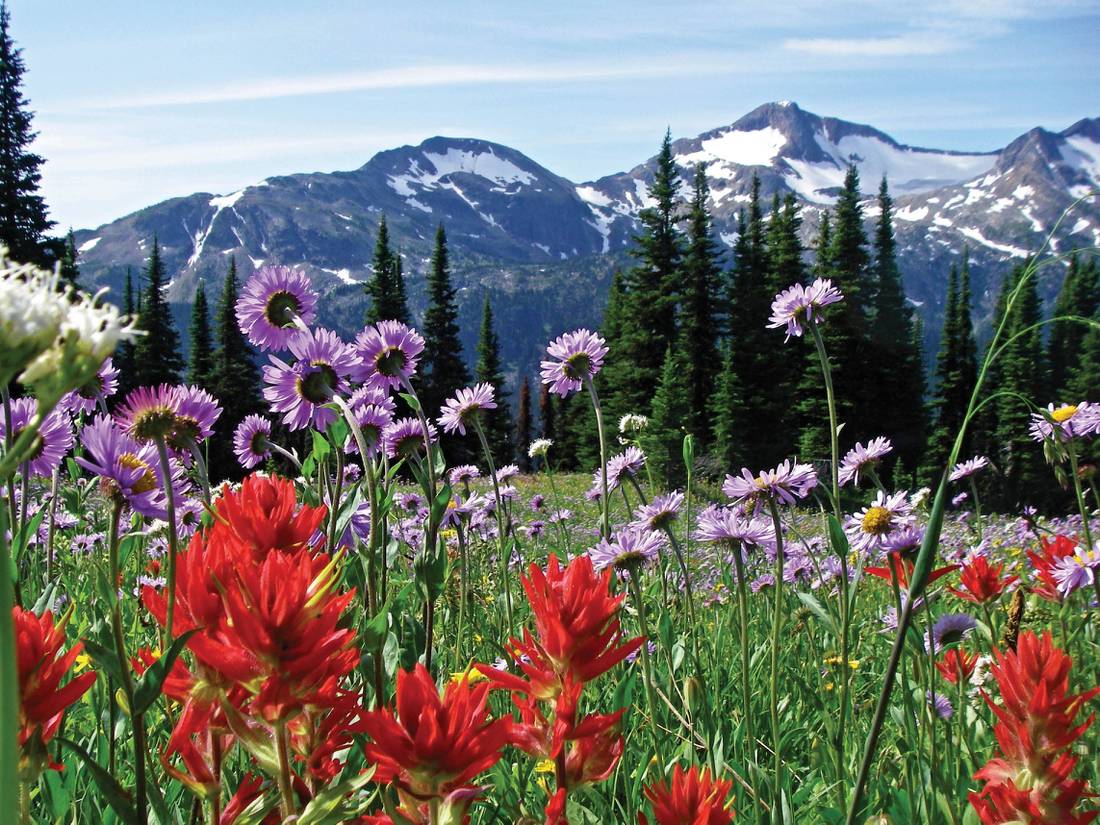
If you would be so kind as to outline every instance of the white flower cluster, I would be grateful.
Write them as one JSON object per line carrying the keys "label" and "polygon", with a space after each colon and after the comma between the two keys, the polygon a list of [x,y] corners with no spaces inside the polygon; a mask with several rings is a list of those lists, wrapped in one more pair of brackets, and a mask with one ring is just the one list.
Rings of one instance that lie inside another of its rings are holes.
{"label": "white flower cluster", "polygon": [[529,447],[528,453],[530,458],[542,457],[546,455],[553,444],[552,439],[540,438],[532,442]]}
{"label": "white flower cluster", "polygon": [[22,382],[35,385],[40,398],[56,397],[84,383],[115,350],[120,341],[136,334],[131,319],[122,317],[115,306],[101,302],[102,292],[92,296],[60,285],[57,271],[52,272],[8,260],[6,248],[0,247],[0,382],[6,383],[18,375]]}
{"label": "white flower cluster", "polygon": [[648,427],[649,422],[647,416],[636,414],[627,414],[622,416],[619,422],[619,431],[621,434],[641,432]]}

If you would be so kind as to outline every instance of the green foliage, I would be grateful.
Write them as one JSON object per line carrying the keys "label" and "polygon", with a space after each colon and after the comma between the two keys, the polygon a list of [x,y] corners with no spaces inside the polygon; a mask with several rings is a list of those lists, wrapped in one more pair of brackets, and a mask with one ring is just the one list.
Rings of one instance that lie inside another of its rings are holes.
{"label": "green foliage", "polygon": [[528,448],[532,439],[531,393],[529,380],[525,375],[520,385],[516,423],[516,430],[515,437],[517,461],[522,471],[529,472],[531,468],[531,460],[528,454]]}
{"label": "green foliage", "polygon": [[381,215],[372,264],[372,276],[364,287],[371,300],[366,316],[366,324],[374,324],[381,320],[396,320],[406,324],[410,322],[400,258],[392,249],[385,215]]}
{"label": "green foliage", "polygon": [[145,275],[146,287],[142,294],[141,307],[137,326],[144,334],[137,339],[134,364],[135,382],[136,386],[152,386],[164,383],[173,384],[178,383],[184,364],[179,349],[179,337],[173,323],[170,307],[164,294],[167,284],[166,277],[158,240],[155,236]]}
{"label": "green foliage", "polygon": [[189,364],[187,378],[189,383],[208,390],[212,385],[214,361],[209,313],[204,280],[200,279],[192,306],[191,321],[189,332]]}
{"label": "green foliage", "polygon": [[487,383],[493,386],[497,408],[483,413],[486,436],[497,468],[512,461],[515,451],[512,436],[512,423],[501,363],[499,338],[494,328],[492,310],[488,294],[485,295],[477,349],[478,360],[475,370],[475,380],[480,383]]}
{"label": "green foliage", "polygon": [[[1078,377],[1081,372],[1090,370],[1084,345],[1089,332],[1088,327],[1076,321],[1055,321],[1051,325],[1047,351],[1050,374],[1050,387],[1055,401],[1062,400],[1072,403],[1085,398],[1071,398],[1068,394],[1072,386],[1081,384]],[[1100,271],[1094,258],[1089,258],[1082,262],[1074,254],[1070,260],[1053,312],[1053,317],[1074,316],[1089,318],[1095,316],[1100,305]]]}
{"label": "green foliage", "polygon": [[691,412],[691,397],[683,376],[686,366],[680,353],[670,347],[666,352],[660,380],[655,394],[649,419],[649,425],[642,435],[641,444],[653,477],[667,487],[675,487],[681,485],[685,479],[685,469],[682,458],[682,448],[686,423]]}

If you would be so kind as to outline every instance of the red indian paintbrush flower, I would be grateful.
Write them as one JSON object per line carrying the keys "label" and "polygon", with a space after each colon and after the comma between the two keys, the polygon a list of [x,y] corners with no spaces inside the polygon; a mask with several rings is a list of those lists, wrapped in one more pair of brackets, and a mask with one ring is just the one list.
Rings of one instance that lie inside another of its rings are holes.
{"label": "red indian paintbrush flower", "polygon": [[[887,554],[887,559],[890,567],[866,567],[864,573],[881,578],[887,581],[891,581],[891,567],[896,577],[900,590],[904,592],[908,591],[910,578],[915,568],[915,562],[907,559],[899,552],[892,552]],[[940,578],[959,568],[961,565],[953,564],[932,570],[929,575],[926,584],[930,584]]]}
{"label": "red indian paintbrush flower", "polygon": [[443,798],[466,785],[476,776],[500,760],[501,750],[511,739],[512,718],[490,719],[487,707],[490,684],[471,685],[466,678],[447,683],[442,698],[428,671],[419,663],[415,670],[398,672],[396,692],[396,715],[388,707],[364,713],[363,726],[373,741],[365,747],[367,757],[378,764],[373,778],[380,783],[395,783],[397,788],[416,799]]}
{"label": "red indian paintbrush flower", "polygon": [[946,651],[941,660],[936,663],[936,667],[944,679],[951,684],[968,683],[979,658],[977,653],[972,653],[953,647]]}
{"label": "red indian paintbrush flower", "polygon": [[289,480],[255,473],[245,478],[238,493],[225,486],[213,509],[217,523],[223,526],[234,542],[262,555],[273,550],[292,552],[310,544],[326,514],[326,508],[304,506],[299,509],[293,482]]}
{"label": "red indian paintbrush flower", "polygon": [[1059,535],[1052,541],[1042,538],[1040,542],[1040,552],[1026,551],[1039,583],[1032,585],[1032,591],[1045,600],[1060,604],[1064,598],[1058,587],[1058,581],[1054,576],[1054,570],[1062,559],[1074,555],[1077,549],[1077,543],[1065,536]]}
{"label": "red indian paintbrush flower", "polygon": [[1005,592],[1007,588],[1019,580],[1019,576],[1003,576],[1004,564],[991,564],[984,556],[977,556],[962,566],[960,573],[960,588],[947,588],[949,592],[958,598],[972,603],[985,604],[996,600]]}
{"label": "red indian paintbrush flower", "polygon": [[[728,807],[727,801],[731,786],[730,780],[714,780],[707,769],[699,770],[698,766],[692,766],[686,773],[678,764],[674,769],[671,783],[659,781],[644,788],[644,795],[652,803],[655,825],[727,825],[733,821],[733,812]],[[639,824],[648,825],[648,821],[644,814],[639,814]]]}
{"label": "red indian paintbrush flower", "polygon": [[513,654],[520,668],[530,681],[487,667],[479,668],[483,674],[502,687],[527,693],[538,699],[553,700],[560,694],[566,677],[582,685],[600,676],[639,648],[644,640],[642,636],[624,642],[618,612],[626,595],[614,596],[610,594],[611,567],[597,575],[588,554],[575,557],[563,570],[555,554],[549,557],[545,573],[532,563],[527,576],[521,578],[533,613],[536,629],[535,638],[525,628],[523,640],[511,639]]}
{"label": "red indian paintbrush flower", "polygon": [[1068,676],[1073,660],[1053,645],[1048,632],[1041,639],[1029,631],[1021,634],[1015,651],[996,652],[997,663],[990,669],[1001,692],[1001,706],[985,697],[998,719],[994,730],[1001,756],[992,759],[974,775],[986,783],[980,792],[968,796],[983,825],[1024,822],[1030,825],[1083,825],[1093,820],[1098,812],[1076,814],[1073,810],[1082,796],[1088,795],[1087,782],[1069,778],[1078,760],[1068,750],[1093,721],[1094,715],[1078,726],[1074,720],[1084,704],[1100,692],[1100,686],[1081,694],[1068,694]]}
{"label": "red indian paintbrush flower", "polygon": [[75,677],[62,687],[62,683],[83,648],[79,642],[68,650],[63,650],[66,641],[64,632],[65,618],[55,625],[52,613],[48,612],[40,616],[14,605],[12,612],[16,645],[16,659],[20,700],[19,717],[19,744],[24,751],[20,766],[25,778],[33,778],[45,765],[60,770],[61,766],[50,762],[44,748],[56,733],[66,709],[80,698],[96,680],[96,674],[90,671]]}

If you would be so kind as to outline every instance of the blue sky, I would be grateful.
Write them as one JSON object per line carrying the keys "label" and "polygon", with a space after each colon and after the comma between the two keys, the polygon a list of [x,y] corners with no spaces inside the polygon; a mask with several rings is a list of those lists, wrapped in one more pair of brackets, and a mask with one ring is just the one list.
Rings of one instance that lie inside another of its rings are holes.
{"label": "blue sky", "polygon": [[766,100],[790,99],[817,113],[873,124],[905,143],[952,149],[995,149],[1035,125],[1060,130],[1082,117],[1100,115],[1100,83],[1096,82],[1100,0],[908,0],[794,0],[706,2],[526,1],[285,2],[281,0],[222,0],[218,2],[9,0],[13,33],[27,61],[26,91],[37,114],[38,149],[47,159],[42,188],[60,226],[91,227],[168,197],[202,191],[225,193],[274,174],[358,168],[376,151],[438,135],[482,137],[512,146],[576,182],[631,167],[654,153],[666,125],[679,137],[730,123]]}

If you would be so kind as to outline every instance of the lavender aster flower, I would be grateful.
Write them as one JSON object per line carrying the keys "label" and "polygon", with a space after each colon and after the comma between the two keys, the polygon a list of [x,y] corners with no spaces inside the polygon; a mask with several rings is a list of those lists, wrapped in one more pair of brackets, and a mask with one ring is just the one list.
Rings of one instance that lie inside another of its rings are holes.
{"label": "lavender aster flower", "polygon": [[466,435],[466,425],[471,424],[480,411],[496,409],[497,405],[494,400],[494,393],[492,385],[488,383],[479,383],[472,387],[459,389],[453,397],[445,401],[438,421],[445,433],[452,433],[456,431],[461,435]]}
{"label": "lavender aster flower", "polygon": [[1098,422],[1097,412],[1089,402],[1081,402],[1077,404],[1064,404],[1057,407],[1052,403],[1043,411],[1032,414],[1029,430],[1035,441],[1054,440],[1063,443],[1071,439],[1095,434]]}
{"label": "lavender aster flower", "polygon": [[[424,449],[424,432],[419,420],[415,418],[403,418],[395,421],[385,428],[383,432],[383,448],[387,456],[392,459],[411,457]],[[429,424],[429,439],[433,444],[437,439],[437,433],[433,425]]]}
{"label": "lavender aster flower", "polygon": [[624,478],[635,478],[645,465],[645,455],[638,447],[630,446],[622,453],[616,455],[609,459],[607,466],[608,487],[609,491],[616,488],[623,482]]}
{"label": "lavender aster flower", "polygon": [[661,535],[652,531],[626,527],[615,532],[609,541],[601,541],[588,551],[594,566],[597,570],[612,566],[620,570],[632,571],[657,558],[665,540]]}
{"label": "lavender aster flower", "polygon": [[765,546],[775,541],[773,525],[763,518],[747,517],[733,508],[717,507],[712,506],[703,510],[699,515],[696,528],[692,537],[698,541],[709,543],[722,543],[737,542],[744,545]]}
{"label": "lavender aster flower", "polygon": [[[932,648],[930,652],[938,655],[943,648],[962,641],[967,638],[977,625],[974,618],[967,614],[946,614],[937,619],[933,625],[932,632]],[[925,634],[925,648],[929,648],[927,634]]]}
{"label": "lavender aster flower", "polygon": [[[69,417],[62,410],[54,409],[45,418],[39,428],[37,445],[31,456],[23,465],[32,476],[51,477],[73,445],[74,439]],[[13,441],[31,422],[37,414],[37,401],[32,397],[22,397],[11,401],[12,432],[11,437]],[[3,420],[0,416],[0,442],[6,435]]]}
{"label": "lavender aster flower", "polygon": [[513,464],[507,464],[497,469],[496,474],[496,479],[498,484],[502,484],[519,475],[520,471],[517,465]]}
{"label": "lavender aster flower", "polygon": [[311,287],[310,279],[304,272],[281,266],[263,267],[248,279],[237,302],[235,310],[239,326],[251,343],[264,351],[285,350],[302,332],[295,322],[295,316],[305,325],[311,324],[315,316],[317,298]]}
{"label": "lavender aster flower", "polygon": [[1053,576],[1057,583],[1058,589],[1063,595],[1067,596],[1079,588],[1092,586],[1100,569],[1100,542],[1090,550],[1079,546],[1074,553],[1059,560],[1052,571]]}
{"label": "lavender aster flower", "polygon": [[844,529],[854,549],[866,553],[881,549],[891,535],[913,524],[915,520],[908,495],[904,491],[890,494],[879,491],[871,505],[848,517]]}
{"label": "lavender aster flower", "polygon": [[933,710],[937,717],[943,720],[949,720],[953,714],[953,708],[951,702],[945,695],[932,691],[926,691],[926,697],[927,703]]}
{"label": "lavender aster flower", "polygon": [[795,284],[778,294],[772,304],[772,315],[766,327],[773,328],[787,327],[786,341],[792,336],[801,337],[803,333],[802,323],[807,322],[820,322],[822,318],[822,310],[825,306],[843,301],[843,294],[831,284],[831,280],[817,278],[808,288],[800,284]]}
{"label": "lavender aster flower", "polygon": [[336,419],[337,413],[326,406],[335,394],[346,394],[348,390],[347,378],[359,362],[354,350],[330,330],[320,328],[308,333],[304,332],[289,342],[290,350],[297,359],[292,367],[274,355],[270,356],[270,365],[264,367],[263,375],[266,386],[263,393],[273,412],[282,414],[283,422],[293,431],[309,426],[323,430]]}
{"label": "lavender aster flower", "polygon": [[551,391],[564,398],[583,387],[584,382],[598,373],[608,352],[604,339],[598,335],[586,329],[580,329],[560,336],[548,345],[547,352],[551,360],[541,361],[541,376],[543,383],[550,386]]}
{"label": "lavender aster flower", "polygon": [[475,465],[461,465],[451,470],[449,476],[452,485],[466,484],[481,477],[480,471]]}
{"label": "lavender aster flower", "polygon": [[189,450],[191,446],[199,444],[213,433],[214,426],[222,411],[216,400],[207,391],[195,386],[180,386],[175,388],[176,401],[175,414],[175,424],[169,445],[178,450]]}
{"label": "lavender aster flower", "polygon": [[989,465],[989,459],[981,455],[977,455],[972,458],[956,464],[949,474],[949,482],[955,482],[971,476],[975,474]]}
{"label": "lavender aster flower", "polygon": [[246,469],[250,469],[267,460],[271,453],[267,442],[271,434],[271,422],[265,417],[253,414],[245,417],[237,427],[234,436],[234,451],[240,464]]}
{"label": "lavender aster flower", "polygon": [[743,468],[739,477],[727,475],[722,487],[723,493],[733,500],[749,505],[753,509],[759,509],[763,499],[771,499],[781,504],[794,505],[797,499],[805,498],[817,483],[817,478],[811,464],[800,464],[786,460],[775,469],[762,471],[754,477],[748,469]]}
{"label": "lavender aster flower", "polygon": [[545,497],[540,493],[535,493],[529,501],[529,506],[531,510],[537,512],[541,510],[545,502]]}
{"label": "lavender aster flower", "polygon": [[[375,457],[382,446],[382,436],[385,428],[393,422],[393,411],[384,406],[368,403],[351,408],[353,417],[360,429],[370,457]],[[358,445],[354,437],[349,433],[345,441],[345,451],[349,453],[358,454]]]}
{"label": "lavender aster flower", "polygon": [[889,454],[893,449],[891,441],[884,437],[877,437],[868,442],[866,446],[858,442],[844,457],[839,468],[839,482],[841,486],[853,481],[858,488],[860,480],[860,472],[869,469],[874,469],[882,458]]}
{"label": "lavender aster flower", "polygon": [[678,491],[677,491],[655,497],[652,502],[637,509],[635,513],[635,520],[630,524],[639,529],[662,530],[666,528],[677,519],[684,502],[684,494]]}
{"label": "lavender aster flower", "polygon": [[94,412],[98,403],[112,396],[117,392],[119,371],[114,367],[112,358],[108,357],[95,375],[82,386],[66,394],[59,405],[67,409],[74,414]]}
{"label": "lavender aster flower", "polygon": [[140,442],[152,443],[159,438],[167,439],[174,433],[179,399],[176,388],[167,384],[162,384],[156,387],[139,387],[130,392],[117,412],[115,418],[119,426],[130,436]]}
{"label": "lavender aster flower", "polygon": [[424,340],[417,332],[401,322],[393,320],[384,320],[361,331],[356,338],[354,347],[362,360],[354,379],[377,389],[386,390],[406,384],[415,372],[419,357],[424,348]]}

